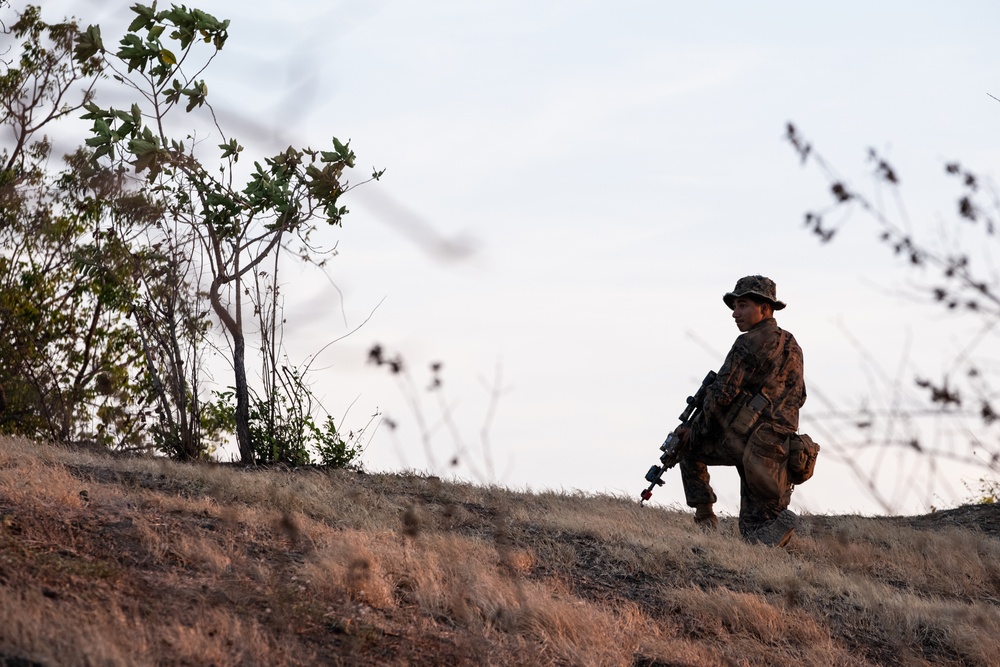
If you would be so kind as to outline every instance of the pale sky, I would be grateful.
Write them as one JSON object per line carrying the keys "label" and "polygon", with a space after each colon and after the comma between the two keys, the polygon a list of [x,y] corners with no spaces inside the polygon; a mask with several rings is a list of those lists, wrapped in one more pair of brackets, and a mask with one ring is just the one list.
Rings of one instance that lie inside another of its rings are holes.
{"label": "pale sky", "polygon": [[[816,169],[803,169],[782,134],[791,120],[842,175],[859,188],[868,182],[867,148],[875,147],[896,165],[913,229],[935,239],[952,226],[956,185],[943,176],[943,163],[956,159],[989,176],[1000,153],[990,137],[1000,123],[999,41],[1000,5],[994,2],[703,2],[288,2],[249,9],[246,3],[212,0],[194,5],[232,22],[229,43],[205,75],[220,121],[248,147],[247,157],[262,157],[290,144],[324,147],[331,136],[349,140],[358,157],[357,182],[377,166],[386,176],[349,194],[345,227],[324,232],[340,252],[328,271],[340,292],[316,272],[288,273],[286,342],[295,363],[370,319],[359,331],[329,347],[315,363],[314,388],[335,418],[348,411],[343,429],[361,428],[376,409],[400,425],[395,432],[381,426],[367,446],[363,463],[371,470],[413,469],[521,488],[626,494],[637,498],[663,439],[706,370],[717,368],[738,332],[721,298],[741,275],[761,273],[772,277],[788,306],[777,319],[803,346],[809,398],[800,425],[824,446],[815,479],[795,491],[791,508],[817,513],[882,511],[840,459],[860,434],[829,418],[830,410],[892,405],[865,352],[892,378],[901,372],[907,395],[916,372],[940,378],[974,320],[943,319],[938,308],[899,299],[898,292],[921,278],[894,261],[869,220],[855,215],[833,243],[821,246],[801,225],[804,212],[828,203],[827,184]],[[899,513],[921,512],[966,500],[980,471],[952,469],[931,477],[922,462],[894,451],[861,459],[862,466],[881,465],[881,488]],[[454,436],[445,428],[432,437],[434,468],[419,437],[418,418],[389,374],[364,363],[375,342],[408,361],[428,424],[440,420],[438,396],[424,392],[431,362],[443,362],[443,397],[469,454],[453,469]],[[49,20],[64,7],[87,23],[101,23],[108,43],[130,19],[126,2],[46,2]],[[484,481],[466,463],[483,470],[482,425],[499,370],[502,390],[488,434],[495,473]],[[722,512],[735,513],[740,496],[734,471],[715,469]],[[666,505],[683,502],[678,472],[653,497]],[[440,239],[473,248],[462,260],[438,253]],[[929,419],[917,427],[927,440],[942,437]]]}

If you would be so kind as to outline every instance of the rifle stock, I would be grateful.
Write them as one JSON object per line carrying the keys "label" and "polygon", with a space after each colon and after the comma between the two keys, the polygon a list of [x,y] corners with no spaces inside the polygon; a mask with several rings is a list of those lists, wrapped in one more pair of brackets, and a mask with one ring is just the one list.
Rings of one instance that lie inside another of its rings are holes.
{"label": "rifle stock", "polygon": [[677,434],[678,430],[690,427],[695,418],[702,408],[707,388],[715,381],[717,374],[713,371],[709,371],[694,396],[690,396],[686,399],[687,405],[679,417],[680,423],[674,430],[670,432],[661,447],[660,465],[653,465],[646,474],[645,479],[651,484],[641,492],[640,506],[651,498],[653,489],[664,484],[662,477],[665,471],[676,465],[684,454],[683,441]]}

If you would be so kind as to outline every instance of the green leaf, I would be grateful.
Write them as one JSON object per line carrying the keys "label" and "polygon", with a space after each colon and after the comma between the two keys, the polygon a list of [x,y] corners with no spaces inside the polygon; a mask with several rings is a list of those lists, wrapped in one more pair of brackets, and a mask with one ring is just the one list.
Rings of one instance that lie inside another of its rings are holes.
{"label": "green leaf", "polygon": [[[150,151],[138,157],[134,163],[135,171],[136,173],[140,173],[148,168],[155,168],[155,162],[158,156],[158,152],[154,150],[155,151]],[[155,177],[158,170],[151,169],[150,178]]]}
{"label": "green leaf", "polygon": [[135,155],[141,157],[156,150],[157,146],[155,143],[138,139],[134,139],[129,142],[129,151]]}
{"label": "green leaf", "polygon": [[175,55],[170,50],[166,49],[160,49],[159,56],[161,61],[168,65],[177,65],[177,59]]}
{"label": "green leaf", "polygon": [[349,148],[350,140],[345,144],[340,142],[335,136],[332,140],[336,151],[345,164],[349,167],[353,167],[355,162],[355,154]]}
{"label": "green leaf", "polygon": [[159,50],[146,46],[138,36],[133,34],[128,34],[120,42],[122,48],[115,54],[123,60],[127,61],[129,71],[137,69],[141,72],[144,72],[146,66],[151,59],[159,57]]}
{"label": "green leaf", "polygon": [[83,63],[98,53],[104,53],[104,47],[99,26],[91,25],[82,33],[78,36],[76,46],[74,50],[74,55],[77,62]]}
{"label": "green leaf", "polygon": [[83,114],[80,118],[87,120],[93,120],[102,116],[102,109],[95,104],[91,102],[85,104],[84,108],[87,113]]}
{"label": "green leaf", "polygon": [[131,33],[148,27],[154,22],[155,16],[155,9],[156,3],[154,2],[152,7],[148,7],[140,4],[133,5],[130,9],[137,15],[128,28]]}
{"label": "green leaf", "polygon": [[233,157],[234,161],[238,161],[239,154],[243,149],[243,147],[237,143],[235,139],[231,139],[228,143],[219,145],[219,147],[223,152],[221,156],[224,159],[231,157]]}

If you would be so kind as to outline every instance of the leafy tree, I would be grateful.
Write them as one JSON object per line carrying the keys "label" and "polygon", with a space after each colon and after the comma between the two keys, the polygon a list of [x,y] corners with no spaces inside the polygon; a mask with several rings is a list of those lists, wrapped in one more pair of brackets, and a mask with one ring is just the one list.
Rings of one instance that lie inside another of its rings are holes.
{"label": "leafy tree", "polygon": [[194,312],[190,279],[191,259],[183,246],[192,240],[167,232],[165,199],[149,188],[139,187],[121,171],[95,164],[92,152],[84,148],[64,158],[61,171],[50,172],[52,145],[43,133],[93,101],[96,83],[104,76],[101,59],[73,57],[81,32],[73,20],[51,25],[42,20],[38,7],[28,6],[3,34],[20,44],[8,44],[0,86],[1,125],[9,132],[10,143],[4,145],[0,204],[3,251],[0,255],[0,321],[4,363],[0,369],[0,396],[4,397],[0,419],[4,430],[59,440],[138,448],[154,447],[180,458],[195,458],[203,454],[194,377],[197,373],[197,347],[207,323],[203,313]]}
{"label": "leafy tree", "polygon": [[[342,172],[355,164],[355,156],[347,144],[333,138],[331,151],[292,147],[255,163],[248,181],[239,187],[236,164],[244,148],[210,120],[220,139],[215,156],[206,155],[195,142],[180,140],[167,131],[180,106],[187,113],[207,107],[208,86],[200,75],[227,41],[229,24],[202,11],[175,5],[158,12],[155,4],[132,6],[135,17],[115,51],[106,49],[99,28],[91,25],[80,37],[74,53],[78,64],[98,59],[136,98],[128,109],[104,108],[88,100],[84,117],[92,122],[91,136],[87,141],[95,159],[121,173],[132,171],[163,199],[168,219],[198,242],[200,267],[207,275],[207,299],[231,345],[234,380],[234,424],[242,462],[256,461],[251,392],[247,376],[246,350],[249,323],[244,318],[244,299],[253,271],[298,240],[307,259],[310,253],[309,235],[319,221],[339,226],[347,210],[339,201],[348,186]],[[272,404],[277,400],[273,393],[264,399]]]}
{"label": "leafy tree", "polygon": [[108,201],[97,203],[95,193],[114,187],[114,177],[91,170],[75,173],[71,168],[55,176],[46,171],[52,147],[43,130],[78,110],[92,98],[94,86],[102,70],[94,59],[75,60],[71,57],[77,26],[70,21],[51,25],[42,21],[37,7],[28,7],[3,33],[6,44],[0,87],[0,124],[7,140],[0,154],[0,356],[0,394],[3,398],[0,420],[3,430],[66,441],[132,442],[137,438],[135,416],[126,409],[140,390],[125,370],[133,359],[132,331],[120,321],[123,296],[114,263],[89,261],[104,250],[106,241],[92,230]]}
{"label": "leafy tree", "polygon": [[[348,146],[334,139],[331,151],[291,148],[255,164],[247,184],[236,188],[235,166],[243,148],[215,125],[223,142],[212,159],[168,135],[168,123],[180,113],[208,109],[206,83],[197,78],[226,41],[228,24],[198,10],[175,6],[161,13],[155,7],[133,6],[136,17],[114,54],[105,50],[99,27],[81,32],[75,21],[45,24],[37,7],[27,7],[3,33],[9,42],[0,85],[1,122],[11,142],[1,144],[0,203],[0,426],[3,430],[65,441],[154,449],[186,460],[202,456],[223,433],[236,431],[243,462],[307,463],[315,451],[326,465],[348,465],[359,453],[354,432],[343,439],[331,418],[316,422],[317,405],[298,368],[277,362],[282,349],[277,276],[283,251],[299,240],[296,257],[316,262],[319,252],[308,240],[318,221],[339,224],[346,210],[337,200],[348,187],[341,173],[355,161]],[[231,344],[236,387],[218,402],[201,400],[202,358],[210,325],[208,311],[216,313]],[[93,125],[85,147],[65,157],[60,171],[49,171],[53,147],[43,131],[83,109]],[[263,394],[252,391],[246,376],[247,325],[243,318],[244,298],[249,298],[259,325]],[[137,99],[126,111],[96,105],[94,91],[107,73]],[[199,49],[207,53],[192,77],[185,74]]]}

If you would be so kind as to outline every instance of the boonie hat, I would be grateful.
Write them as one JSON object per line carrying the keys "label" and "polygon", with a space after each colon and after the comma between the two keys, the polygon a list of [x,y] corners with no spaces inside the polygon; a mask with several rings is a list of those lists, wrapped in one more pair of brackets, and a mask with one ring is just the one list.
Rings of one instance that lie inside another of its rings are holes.
{"label": "boonie hat", "polygon": [[750,295],[769,302],[775,310],[780,310],[786,307],[785,303],[776,299],[776,284],[770,279],[760,275],[741,277],[737,282],[734,291],[726,293],[723,297],[725,303],[732,311],[736,299]]}

